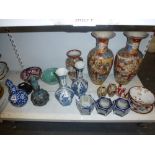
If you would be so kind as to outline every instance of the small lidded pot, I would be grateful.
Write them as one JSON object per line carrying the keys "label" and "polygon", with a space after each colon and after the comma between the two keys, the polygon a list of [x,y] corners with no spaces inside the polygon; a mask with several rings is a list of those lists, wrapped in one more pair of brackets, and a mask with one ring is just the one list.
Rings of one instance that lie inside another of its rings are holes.
{"label": "small lidded pot", "polygon": [[119,98],[113,101],[114,103],[113,110],[115,114],[122,117],[128,114],[130,110],[130,106],[131,108],[129,100],[123,98]]}
{"label": "small lidded pot", "polygon": [[106,96],[107,92],[107,88],[103,85],[102,85],[97,89],[97,93],[98,97]]}
{"label": "small lidded pot", "polygon": [[81,115],[90,115],[94,108],[94,104],[95,102],[93,98],[92,99],[91,95],[82,95],[84,96],[80,96],[80,98],[76,99],[76,105]]}
{"label": "small lidded pot", "polygon": [[69,51],[68,51],[66,55],[69,57],[66,59],[66,68],[68,69],[68,73],[69,77],[71,80],[75,80],[76,78],[76,74],[75,63],[78,61],[83,61],[83,58],[81,56],[81,51],[79,50],[74,49]]}
{"label": "small lidded pot", "polygon": [[107,92],[109,96],[109,97],[113,97],[116,93],[117,92],[117,88],[116,84],[111,84],[113,83],[109,84],[107,88]]}
{"label": "small lidded pot", "polygon": [[110,99],[105,97],[102,97],[98,99],[95,104],[95,107],[98,113],[106,116],[112,111],[113,104],[111,100]]}

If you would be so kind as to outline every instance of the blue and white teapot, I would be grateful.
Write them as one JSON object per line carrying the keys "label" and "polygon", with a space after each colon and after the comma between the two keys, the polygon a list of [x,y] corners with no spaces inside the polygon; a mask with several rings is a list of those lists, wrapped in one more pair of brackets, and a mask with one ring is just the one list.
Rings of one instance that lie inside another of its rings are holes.
{"label": "blue and white teapot", "polygon": [[7,79],[6,82],[6,86],[8,87],[9,91],[9,96],[8,100],[12,103],[11,104],[17,107],[21,107],[25,105],[26,104],[28,100],[28,96],[26,92],[22,90],[17,88],[17,86],[15,86],[11,80]]}

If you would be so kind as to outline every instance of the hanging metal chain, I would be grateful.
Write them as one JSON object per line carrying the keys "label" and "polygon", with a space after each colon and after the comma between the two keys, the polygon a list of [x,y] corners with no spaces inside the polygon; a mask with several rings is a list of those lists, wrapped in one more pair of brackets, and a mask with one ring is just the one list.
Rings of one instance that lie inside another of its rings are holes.
{"label": "hanging metal chain", "polygon": [[19,64],[22,70],[24,67],[24,65],[22,59],[20,55],[20,52],[17,47],[13,37],[12,34],[11,34],[9,29],[6,29],[9,40],[12,46],[17,59]]}

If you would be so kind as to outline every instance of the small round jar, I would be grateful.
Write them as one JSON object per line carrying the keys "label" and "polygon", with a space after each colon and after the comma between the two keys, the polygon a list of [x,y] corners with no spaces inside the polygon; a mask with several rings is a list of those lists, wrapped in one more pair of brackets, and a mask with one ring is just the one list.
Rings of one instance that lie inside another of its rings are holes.
{"label": "small round jar", "polygon": [[117,88],[116,84],[109,84],[107,88],[107,92],[109,96],[109,97],[113,97],[116,93],[117,92]]}
{"label": "small round jar", "polygon": [[106,96],[107,92],[107,88],[105,86],[101,85],[97,90],[97,93],[98,97]]}
{"label": "small round jar", "polygon": [[79,50],[74,49],[69,51],[68,51],[66,55],[67,55],[68,58],[66,60],[66,68],[68,69],[68,73],[69,77],[71,80],[75,80],[76,78],[76,74],[75,63],[78,61],[83,61],[83,58],[81,56],[81,51]]}

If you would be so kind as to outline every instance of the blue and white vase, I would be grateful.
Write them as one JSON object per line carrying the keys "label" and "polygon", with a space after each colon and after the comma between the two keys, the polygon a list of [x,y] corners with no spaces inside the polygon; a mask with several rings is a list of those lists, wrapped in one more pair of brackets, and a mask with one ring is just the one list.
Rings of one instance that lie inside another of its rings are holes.
{"label": "blue and white vase", "polygon": [[55,96],[57,100],[58,100],[61,105],[66,106],[71,104],[72,102],[73,96],[74,98],[74,93],[72,89],[68,86],[67,85],[66,79],[68,71],[66,68],[60,68],[56,70],[56,73],[59,78],[59,85],[60,83],[59,87],[55,93]]}
{"label": "blue and white vase", "polygon": [[19,107],[20,107],[24,106],[27,102],[28,100],[28,96],[26,92],[22,90],[17,88],[13,83],[11,80],[7,79],[6,81],[6,85],[9,89],[9,94],[10,92],[8,100],[12,103],[12,105]]}
{"label": "blue and white vase", "polygon": [[75,94],[76,95],[79,97],[83,95],[85,95],[85,94],[87,91],[88,87],[88,83],[83,77],[83,70],[85,65],[83,61],[79,61],[75,63],[75,67],[77,72],[77,76],[76,80],[73,81],[71,87]]}

